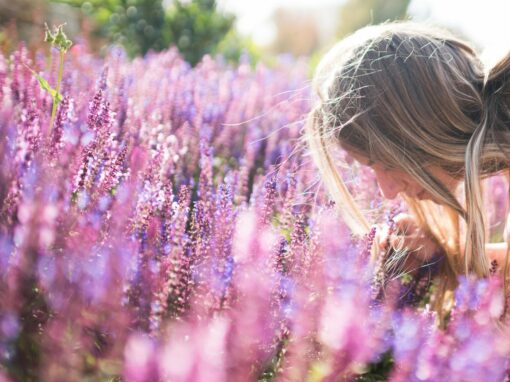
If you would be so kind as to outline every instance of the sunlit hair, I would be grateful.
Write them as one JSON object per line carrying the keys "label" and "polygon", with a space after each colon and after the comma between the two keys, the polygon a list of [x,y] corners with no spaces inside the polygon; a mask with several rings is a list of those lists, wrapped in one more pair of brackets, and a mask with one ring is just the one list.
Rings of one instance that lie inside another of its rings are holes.
{"label": "sunlit hair", "polygon": [[[333,158],[332,149],[341,145],[355,150],[375,162],[404,171],[432,195],[438,203],[403,196],[420,225],[431,233],[445,249],[447,256],[439,300],[456,287],[457,275],[472,273],[481,278],[489,274],[490,262],[484,250],[487,235],[480,179],[509,168],[510,136],[510,54],[487,73],[471,46],[442,29],[410,22],[396,22],[365,27],[338,43],[323,58],[316,69],[313,84],[319,100],[309,115],[305,132],[305,138],[324,182],[347,223],[356,234],[366,233],[369,225],[343,182]],[[450,176],[465,182],[465,201],[460,201],[426,169],[430,165],[438,166]],[[466,221],[465,252],[461,256],[460,218]]]}

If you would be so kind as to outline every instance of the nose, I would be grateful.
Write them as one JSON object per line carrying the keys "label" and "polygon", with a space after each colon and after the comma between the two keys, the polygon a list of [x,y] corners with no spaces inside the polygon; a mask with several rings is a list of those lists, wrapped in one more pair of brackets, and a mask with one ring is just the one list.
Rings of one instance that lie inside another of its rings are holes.
{"label": "nose", "polygon": [[398,179],[387,172],[383,171],[375,171],[376,177],[377,182],[380,190],[384,197],[385,198],[390,200],[395,198],[399,192],[405,191],[404,184]]}

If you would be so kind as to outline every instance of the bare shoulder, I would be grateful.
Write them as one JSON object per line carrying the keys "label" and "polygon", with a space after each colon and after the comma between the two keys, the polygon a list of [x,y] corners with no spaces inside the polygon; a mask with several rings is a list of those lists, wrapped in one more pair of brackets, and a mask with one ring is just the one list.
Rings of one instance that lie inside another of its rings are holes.
{"label": "bare shoulder", "polygon": [[502,276],[505,268],[504,265],[506,261],[508,261],[507,257],[508,251],[508,244],[505,242],[501,242],[497,243],[487,243],[485,247],[486,251],[486,255],[487,255],[490,261],[490,274],[498,274]]}

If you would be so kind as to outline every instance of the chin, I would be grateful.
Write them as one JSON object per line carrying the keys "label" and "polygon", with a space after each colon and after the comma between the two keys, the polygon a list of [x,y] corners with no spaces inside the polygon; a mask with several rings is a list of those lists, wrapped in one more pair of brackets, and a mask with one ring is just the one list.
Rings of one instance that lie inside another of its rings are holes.
{"label": "chin", "polygon": [[436,202],[435,201],[426,190],[423,190],[413,195],[409,195],[408,193],[408,196],[417,200],[424,201],[426,201],[427,200]]}
{"label": "chin", "polygon": [[437,204],[442,204],[438,201],[426,191],[423,191],[416,195],[416,198],[421,201],[429,201],[433,202]]}
{"label": "chin", "polygon": [[434,201],[431,197],[426,190],[422,190],[422,191],[415,195],[415,198],[419,200],[429,200]]}

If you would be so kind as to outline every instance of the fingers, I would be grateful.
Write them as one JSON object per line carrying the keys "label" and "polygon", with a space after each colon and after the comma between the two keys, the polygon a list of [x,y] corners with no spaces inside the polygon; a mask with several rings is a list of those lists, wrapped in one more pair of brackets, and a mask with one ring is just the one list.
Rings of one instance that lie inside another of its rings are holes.
{"label": "fingers", "polygon": [[413,217],[410,215],[405,213],[401,213],[397,215],[393,218],[393,219],[395,226],[397,232],[400,232],[405,233],[416,227],[416,224]]}
{"label": "fingers", "polygon": [[393,218],[394,224],[390,234],[390,226],[382,224],[376,225],[376,234],[375,239],[378,246],[379,250],[391,255],[388,258],[393,267],[400,263],[403,268],[413,270],[417,269],[435,253],[437,253],[438,244],[430,234],[420,227],[411,215],[402,213],[397,215]]}
{"label": "fingers", "polygon": [[394,230],[390,235],[390,226],[383,224],[379,224],[375,225],[376,229],[376,234],[375,239],[379,249],[382,250],[387,249],[388,245],[394,249],[399,251],[407,248],[411,248],[415,249],[421,247],[421,240],[420,240],[418,227],[414,219],[410,214],[400,213],[393,218],[394,224]]}
{"label": "fingers", "polygon": [[409,226],[409,222],[401,217],[396,224],[394,233],[390,234],[390,227],[385,224],[375,224],[376,232],[375,239],[374,239],[377,244],[379,249],[382,250],[386,249],[388,245],[396,249],[402,249],[405,240],[406,232]]}
{"label": "fingers", "polygon": [[391,235],[390,238],[389,243],[390,241],[390,246],[395,250],[399,251],[407,247],[409,243],[407,243],[406,237],[402,235]]}
{"label": "fingers", "polygon": [[375,241],[376,242],[379,249],[380,250],[386,249],[385,248],[388,240],[389,232],[389,227],[386,225],[380,224],[376,224],[378,225],[375,225],[376,230]]}

